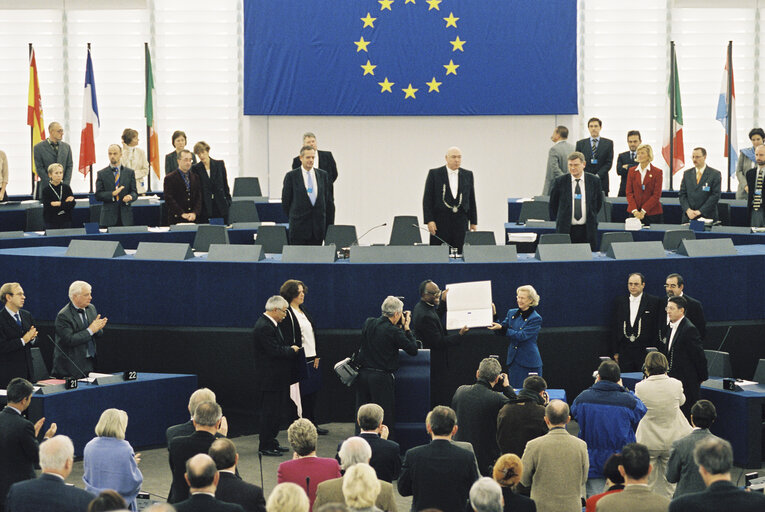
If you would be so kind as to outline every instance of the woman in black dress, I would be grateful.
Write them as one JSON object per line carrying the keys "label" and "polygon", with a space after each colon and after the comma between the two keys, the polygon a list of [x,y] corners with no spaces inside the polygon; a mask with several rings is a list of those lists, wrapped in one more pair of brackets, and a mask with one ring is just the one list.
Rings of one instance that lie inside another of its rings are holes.
{"label": "woman in black dress", "polygon": [[46,229],[72,228],[72,210],[75,206],[75,198],[69,185],[63,183],[63,168],[61,164],[55,163],[48,167],[49,182],[42,188],[43,215]]}

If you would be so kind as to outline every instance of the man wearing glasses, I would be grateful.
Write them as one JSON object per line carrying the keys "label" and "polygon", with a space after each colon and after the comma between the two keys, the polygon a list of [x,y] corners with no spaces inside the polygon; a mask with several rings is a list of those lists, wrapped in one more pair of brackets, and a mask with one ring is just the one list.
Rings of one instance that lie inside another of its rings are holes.
{"label": "man wearing glasses", "polygon": [[0,288],[0,300],[4,304],[0,314],[0,375],[0,388],[4,389],[13,378],[20,377],[33,382],[33,367],[31,353],[31,345],[36,339],[37,331],[33,324],[32,316],[27,310],[21,309],[25,301],[24,291],[19,283],[12,282],[3,284]]}
{"label": "man wearing glasses", "polygon": [[[668,275],[665,281],[665,290],[668,298],[675,296],[682,297],[686,300],[687,306],[685,309],[685,315],[698,330],[702,340],[705,338],[706,328],[706,323],[702,303],[683,293],[684,287],[684,281],[682,275],[675,273]],[[664,307],[668,303],[664,301]],[[668,318],[666,323],[670,323]]]}

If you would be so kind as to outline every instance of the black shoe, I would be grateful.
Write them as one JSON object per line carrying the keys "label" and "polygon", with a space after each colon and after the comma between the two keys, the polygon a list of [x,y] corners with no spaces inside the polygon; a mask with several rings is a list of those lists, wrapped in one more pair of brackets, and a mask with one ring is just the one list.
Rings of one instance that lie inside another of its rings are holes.
{"label": "black shoe", "polygon": [[282,452],[276,449],[261,449],[260,451],[259,449],[259,454],[265,456],[272,456],[277,457],[284,456]]}
{"label": "black shoe", "polygon": [[275,450],[281,453],[286,453],[290,451],[290,448],[284,447],[279,445],[279,446],[276,447]]}
{"label": "black shoe", "polygon": [[325,435],[329,434],[329,430],[316,426],[316,430],[318,435]]}

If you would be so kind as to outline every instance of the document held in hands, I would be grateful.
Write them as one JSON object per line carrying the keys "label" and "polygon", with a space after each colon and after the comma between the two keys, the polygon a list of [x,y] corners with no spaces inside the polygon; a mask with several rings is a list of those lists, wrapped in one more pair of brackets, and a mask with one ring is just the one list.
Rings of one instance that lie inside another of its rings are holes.
{"label": "document held in hands", "polygon": [[480,327],[487,327],[493,323],[491,281],[478,281],[452,284],[447,284],[447,315],[446,326],[447,330],[460,329],[464,326],[471,328]]}

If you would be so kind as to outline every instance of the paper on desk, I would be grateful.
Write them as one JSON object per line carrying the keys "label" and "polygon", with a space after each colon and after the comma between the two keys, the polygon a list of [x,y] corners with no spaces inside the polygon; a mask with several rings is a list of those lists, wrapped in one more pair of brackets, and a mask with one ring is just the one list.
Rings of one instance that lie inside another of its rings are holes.
{"label": "paper on desk", "polygon": [[451,284],[447,284],[447,314],[446,329],[461,329],[464,325],[470,328],[479,327],[486,327],[492,324],[493,320],[492,307],[491,281],[480,281]]}
{"label": "paper on desk", "polygon": [[537,238],[537,233],[533,232],[512,232],[507,234],[509,242],[525,242],[529,243],[534,242]]}

